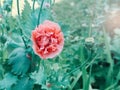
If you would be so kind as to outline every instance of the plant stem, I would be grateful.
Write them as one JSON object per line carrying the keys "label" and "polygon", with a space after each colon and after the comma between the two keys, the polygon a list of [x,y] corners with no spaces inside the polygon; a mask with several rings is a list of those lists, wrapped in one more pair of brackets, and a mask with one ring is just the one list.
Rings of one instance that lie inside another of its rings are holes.
{"label": "plant stem", "polygon": [[114,88],[118,83],[119,82],[115,82],[115,83],[106,88],[105,90],[114,90]]}
{"label": "plant stem", "polygon": [[[83,52],[83,47],[84,49],[83,45],[81,45],[80,50],[80,57],[81,55],[80,61],[81,59],[82,65],[78,68],[76,69],[79,70],[80,70],[78,74],[76,79],[75,79],[71,85],[70,90],[73,90],[74,87],[81,76],[82,74],[83,84],[83,90],[89,90],[89,86],[91,73],[91,68],[93,67],[90,67],[90,75],[88,79],[87,75],[87,71],[86,70],[89,66],[89,65],[93,64],[91,63],[90,62],[88,66],[84,66],[87,64],[85,63],[89,61],[87,60],[88,61],[83,61],[85,60]],[[96,59],[96,57],[90,61],[93,62],[94,59]],[[82,71],[80,69],[81,67]],[[75,70],[74,69],[74,71],[75,71]]]}
{"label": "plant stem", "polygon": [[[65,75],[64,78],[68,76],[73,73],[79,70],[84,66],[86,66],[86,70],[94,61],[98,57],[98,55],[95,56],[94,58],[91,60],[91,62],[87,63],[88,61],[84,61],[84,63],[73,70],[71,72]],[[87,64],[88,64],[88,65]],[[86,65],[87,65],[87,66]]]}
{"label": "plant stem", "polygon": [[70,90],[73,90],[74,87],[81,76],[82,74],[82,72],[80,71],[74,81],[71,85]]}
{"label": "plant stem", "polygon": [[[2,42],[1,44],[1,58],[0,63],[4,62],[3,61],[3,44]],[[1,43],[2,41],[2,36],[3,38],[4,32],[2,25],[1,26],[2,33],[0,39],[1,39]]]}
{"label": "plant stem", "polygon": [[[119,82],[120,70],[119,71],[117,75],[116,80],[112,85],[108,86],[105,90],[113,90],[116,85],[117,87],[117,85]],[[116,89],[115,88],[115,90],[116,90]]]}
{"label": "plant stem", "polygon": [[34,12],[35,0],[33,2],[33,8],[32,6],[33,12]]}
{"label": "plant stem", "polygon": [[[89,88],[87,85],[87,79],[88,81],[87,72],[85,66],[83,66],[82,69],[82,74],[83,86],[83,90],[88,90]],[[81,45],[80,49],[81,47],[80,51],[80,55],[81,59],[80,57],[81,63],[84,63],[85,58],[84,57],[83,49],[84,49],[83,45]]]}
{"label": "plant stem", "polygon": [[26,49],[27,47],[27,45],[23,35],[22,29],[20,29],[21,33],[21,36],[25,46]]}
{"label": "plant stem", "polygon": [[[21,30],[23,30],[21,26],[21,25],[20,21],[18,21],[19,23],[20,31],[23,42],[25,46],[26,49],[27,47],[27,45],[25,40],[23,36],[24,36],[23,33],[23,31]],[[18,18],[20,19],[20,15],[19,4],[19,0],[17,0],[17,6]]]}
{"label": "plant stem", "polygon": [[20,13],[19,6],[19,0],[17,0],[17,12],[19,17],[20,17]]}
{"label": "plant stem", "polygon": [[110,85],[112,82],[111,83],[112,80],[111,75],[112,77],[113,67],[113,63],[114,65],[111,55],[111,53],[108,40],[107,37],[104,27],[103,26],[103,30],[105,42],[106,51],[107,55],[107,60],[109,64],[110,62],[110,66],[107,77],[107,85],[106,86]]}
{"label": "plant stem", "polygon": [[42,14],[42,9],[44,1],[45,0],[42,0],[39,12],[38,16],[38,20],[37,25],[38,27],[41,17],[40,19],[41,12]]}
{"label": "plant stem", "polygon": [[53,3],[51,2],[53,1],[49,0],[50,5]]}

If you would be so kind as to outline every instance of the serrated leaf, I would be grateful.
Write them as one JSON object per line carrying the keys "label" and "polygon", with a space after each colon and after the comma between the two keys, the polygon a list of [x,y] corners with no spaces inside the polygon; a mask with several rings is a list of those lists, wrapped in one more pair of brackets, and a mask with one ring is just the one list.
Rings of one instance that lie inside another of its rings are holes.
{"label": "serrated leaf", "polygon": [[11,16],[7,18],[7,19],[10,29],[9,33],[13,31],[13,30],[16,31],[14,30],[17,25],[16,19],[13,17]]}
{"label": "serrated leaf", "polygon": [[12,89],[13,90],[33,90],[34,80],[31,79],[27,77],[22,77]]}
{"label": "serrated leaf", "polygon": [[[23,33],[24,31],[24,33],[27,37],[31,37],[31,33],[33,29],[34,30],[36,28],[38,20],[39,9],[36,10],[32,13],[31,14],[29,17],[29,18],[26,24],[22,26],[24,27]],[[51,14],[50,15],[50,11],[47,9],[43,9],[40,17],[40,23],[41,23],[45,20],[49,19]]]}
{"label": "serrated leaf", "polygon": [[12,72],[15,74],[20,75],[24,75],[28,70],[30,66],[30,60],[27,58],[25,50],[22,48],[18,48],[16,49],[10,54],[8,64],[12,65]]}
{"label": "serrated leaf", "polygon": [[23,21],[27,21],[28,20],[31,13],[31,7],[28,1],[26,0],[24,0],[25,2],[24,8],[22,12],[22,19]]}
{"label": "serrated leaf", "polygon": [[41,23],[45,20],[50,18],[51,13],[49,9],[43,9],[41,15],[40,23]]}
{"label": "serrated leaf", "polygon": [[11,53],[15,48],[24,47],[24,44],[22,43],[17,43],[14,41],[10,39],[9,39],[6,44],[7,50],[7,51]]}
{"label": "serrated leaf", "polygon": [[41,67],[38,72],[35,72],[31,74],[31,78],[35,80],[35,84],[41,85],[45,82],[46,78],[45,73],[44,75],[44,71]]}
{"label": "serrated leaf", "polygon": [[17,79],[17,77],[9,73],[6,73],[4,79],[0,81],[0,89],[9,89],[12,85],[16,83]]}

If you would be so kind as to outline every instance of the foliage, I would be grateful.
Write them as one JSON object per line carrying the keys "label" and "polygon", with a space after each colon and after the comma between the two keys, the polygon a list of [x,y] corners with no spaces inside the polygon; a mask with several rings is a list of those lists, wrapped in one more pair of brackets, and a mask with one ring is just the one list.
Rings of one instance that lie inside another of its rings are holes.
{"label": "foliage", "polygon": [[[115,36],[111,36],[110,32],[106,31],[104,25],[105,17],[105,13],[110,10],[106,8],[111,8],[109,4],[110,4],[109,0],[101,0],[97,1],[93,0],[63,0],[59,3],[54,3],[54,0],[30,0],[33,5],[31,6],[28,0],[24,0],[24,7],[20,14],[19,11],[19,5],[16,6],[18,13],[16,16],[12,16],[11,11],[12,13],[12,0],[4,0],[3,4],[0,8],[0,90],[76,90],[80,89],[85,90],[92,90],[96,89],[105,90],[120,90],[120,82],[119,84],[120,78],[120,41],[120,32],[119,28],[113,30]],[[31,33],[37,26],[37,24],[43,23],[42,22],[47,19],[60,23],[59,24],[64,34],[65,42],[64,49],[60,55],[52,59],[43,60],[38,56],[34,52],[32,48]],[[37,3],[39,7],[36,8],[34,7]],[[44,1],[43,7],[41,1]],[[19,4],[20,0],[16,0]]]}

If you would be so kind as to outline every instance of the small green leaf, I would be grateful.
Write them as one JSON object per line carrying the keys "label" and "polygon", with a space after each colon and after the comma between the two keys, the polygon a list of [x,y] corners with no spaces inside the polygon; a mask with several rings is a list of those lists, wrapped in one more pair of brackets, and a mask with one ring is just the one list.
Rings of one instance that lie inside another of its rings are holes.
{"label": "small green leaf", "polygon": [[12,89],[13,90],[33,90],[34,82],[35,81],[27,77],[22,77]]}
{"label": "small green leaf", "polygon": [[7,89],[11,87],[12,85],[16,83],[17,79],[17,77],[9,73],[6,73],[4,79],[0,81],[0,89]]}
{"label": "small green leaf", "polygon": [[21,75],[21,74],[24,75],[28,70],[30,66],[30,60],[27,58],[25,50],[22,48],[18,48],[14,50],[12,50],[14,51],[10,54],[8,64],[12,65],[12,71],[14,74]]}

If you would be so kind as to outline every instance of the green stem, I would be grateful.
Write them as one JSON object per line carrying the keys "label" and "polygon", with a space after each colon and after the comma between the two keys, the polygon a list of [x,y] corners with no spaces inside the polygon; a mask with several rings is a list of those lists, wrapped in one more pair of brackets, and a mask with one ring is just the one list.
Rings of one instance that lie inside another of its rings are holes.
{"label": "green stem", "polygon": [[[81,76],[82,74],[83,84],[83,90],[88,90],[89,87],[87,85],[87,75],[86,66],[85,65],[81,67],[82,69],[82,73],[80,70],[79,72],[76,79],[74,81],[71,85],[70,90],[72,90]],[[80,47],[80,59],[83,65],[85,61],[83,60],[85,60],[83,52],[83,48],[84,48],[82,44]]]}
{"label": "green stem", "polygon": [[0,46],[1,46],[1,58],[0,63],[4,62],[3,61],[3,50],[2,46],[3,48],[2,42]]}
{"label": "green stem", "polygon": [[[3,43],[1,43],[1,61],[0,62],[1,64],[3,61],[3,45],[4,47]],[[1,42],[2,42],[2,38],[4,35],[4,31],[2,25],[1,27],[2,33],[0,38],[1,40]]]}
{"label": "green stem", "polygon": [[27,45],[23,35],[23,32],[21,28],[20,27],[21,36],[25,47],[27,50]]}
{"label": "green stem", "polygon": [[120,70],[119,71],[116,77],[116,81],[111,85],[106,88],[105,90],[114,90],[115,89],[115,85],[116,87],[119,82]]}
{"label": "green stem", "polygon": [[49,0],[50,5],[53,3],[51,2],[53,1]]}
{"label": "green stem", "polygon": [[89,34],[88,32],[90,38],[92,34],[92,19],[91,21],[92,16],[91,15],[90,20],[88,18],[89,24]]}
{"label": "green stem", "polygon": [[117,84],[119,82],[115,82],[115,83],[106,88],[105,90],[114,90],[114,88]]}
{"label": "green stem", "polygon": [[[84,63],[65,75],[64,75],[64,78],[65,78],[71,74],[79,70],[84,66],[86,66],[86,70],[94,61],[99,56],[97,55],[91,60],[91,62],[87,63],[88,61],[86,61]],[[88,65],[87,64],[88,64]],[[87,66],[86,65],[87,65]]]}
{"label": "green stem", "polygon": [[[90,66],[90,71],[89,76],[90,74],[89,78],[91,75],[92,66],[91,66],[93,62],[95,61],[93,60],[97,60],[95,59],[99,56],[97,55],[91,60],[90,64],[89,62],[87,66],[85,66],[86,64],[86,62],[85,62],[80,66],[74,70],[72,71],[67,75],[65,76],[67,76],[74,72],[79,70],[83,67],[85,67],[86,70],[90,65],[91,67]],[[74,87],[81,76],[82,72],[79,72],[76,79],[74,81],[71,85],[72,86],[68,89],[73,90]],[[89,85],[89,80],[87,84]],[[90,78],[87,79],[90,80]]]}
{"label": "green stem", "polygon": [[73,70],[65,75],[64,74],[64,78],[75,72],[79,70],[88,63],[86,62],[83,63],[83,64],[77,67]]}
{"label": "green stem", "polygon": [[73,90],[74,87],[81,76],[82,74],[82,72],[80,71],[74,81],[71,85],[70,90]]}
{"label": "green stem", "polygon": [[[24,29],[22,29],[20,21],[18,21],[19,23],[21,36],[24,44],[25,48],[27,48],[27,46],[26,42],[24,38],[23,31],[22,30]],[[17,7],[18,17],[20,20],[20,15],[19,4],[19,0],[17,0]]]}
{"label": "green stem", "polygon": [[[87,85],[87,79],[88,81],[87,72],[85,66],[83,66],[82,69],[82,74],[83,86],[83,90],[88,90],[89,88]],[[80,51],[80,55],[81,59],[80,57],[81,63],[84,63],[85,58],[84,57],[83,48],[84,48],[82,44],[81,46],[80,49],[81,47]]]}
{"label": "green stem", "polygon": [[33,5],[32,8],[34,12],[35,0],[33,1]]}
{"label": "green stem", "polygon": [[109,64],[110,62],[110,66],[107,77],[107,84],[106,82],[107,85],[106,86],[110,85],[112,83],[111,80],[112,79],[111,76],[112,78],[113,66],[114,65],[111,55],[111,53],[108,40],[104,27],[103,30],[105,42],[106,51],[107,55],[107,60]]}
{"label": "green stem", "polygon": [[87,81],[87,85],[88,89],[89,89],[91,77],[92,69],[92,63],[90,66],[89,76]]}
{"label": "green stem", "polygon": [[42,9],[44,1],[45,0],[42,0],[39,12],[38,16],[38,20],[37,25],[38,27],[41,17],[40,19],[41,12],[42,14]]}
{"label": "green stem", "polygon": [[19,6],[19,0],[17,0],[17,12],[19,17],[20,17],[20,13]]}
{"label": "green stem", "polygon": [[50,0],[50,5],[54,5],[55,4],[55,0]]}

